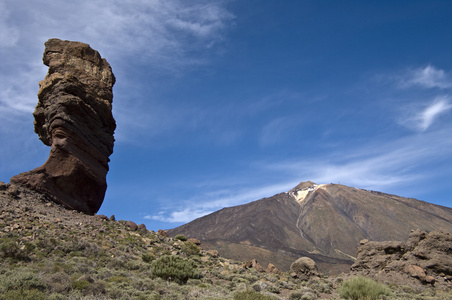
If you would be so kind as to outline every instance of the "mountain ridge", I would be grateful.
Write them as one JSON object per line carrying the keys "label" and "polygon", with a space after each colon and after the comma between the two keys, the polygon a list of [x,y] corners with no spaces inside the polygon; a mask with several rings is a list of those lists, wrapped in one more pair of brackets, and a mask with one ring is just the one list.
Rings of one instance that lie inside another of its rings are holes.
{"label": "mountain ridge", "polygon": [[337,184],[326,184],[318,185],[310,181],[301,183],[289,191],[241,205],[223,209],[168,231],[170,236],[180,233],[189,237],[193,236],[201,240],[203,244],[219,251],[222,256],[245,260],[255,258],[264,264],[273,263],[282,270],[287,270],[291,262],[300,256],[308,256],[315,260],[324,271],[335,273],[346,270],[353,263],[360,240],[366,239],[378,241],[391,240],[406,240],[411,230],[418,229],[427,231],[440,230],[452,233],[452,208],[433,204],[412,198],[407,198],[375,191],[371,191]]}

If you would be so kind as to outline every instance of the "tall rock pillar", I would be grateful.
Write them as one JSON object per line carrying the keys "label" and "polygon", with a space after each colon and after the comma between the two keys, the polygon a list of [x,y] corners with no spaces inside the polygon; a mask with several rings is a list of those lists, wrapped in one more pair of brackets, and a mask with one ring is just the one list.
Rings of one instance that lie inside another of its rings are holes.
{"label": "tall rock pillar", "polygon": [[49,157],[42,167],[11,177],[11,182],[45,194],[55,201],[70,209],[74,209],[91,215],[98,211],[103,201],[107,187],[106,178],[108,170],[109,157],[113,152],[115,121],[112,115],[112,103],[113,97],[112,88],[115,82],[115,78],[108,62],[87,44],[50,38],[45,44],[43,63],[49,67],[47,75],[39,84],[38,103],[33,114],[35,119],[34,128],[40,139],[43,143],[51,147]]}

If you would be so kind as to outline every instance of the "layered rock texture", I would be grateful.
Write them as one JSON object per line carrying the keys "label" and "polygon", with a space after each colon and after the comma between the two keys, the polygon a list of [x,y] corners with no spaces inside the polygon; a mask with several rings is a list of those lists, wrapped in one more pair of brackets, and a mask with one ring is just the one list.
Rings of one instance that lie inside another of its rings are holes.
{"label": "layered rock texture", "polygon": [[33,114],[35,118],[34,125],[35,131],[43,143],[51,147],[49,158],[42,166],[28,172],[22,173],[11,178],[11,183],[29,188],[44,194],[68,208],[77,210],[89,214],[93,214],[98,211],[103,201],[107,187],[106,178],[108,170],[109,157],[113,152],[115,121],[112,115],[113,86],[116,81],[108,62],[87,44],[50,38],[45,44],[43,63],[49,67],[47,75],[39,84],[38,103]]}
{"label": "layered rock texture", "polygon": [[179,233],[191,237],[197,237],[204,245],[218,250],[221,256],[246,261],[256,258],[263,266],[272,263],[280,270],[287,271],[294,260],[304,256],[313,259],[320,271],[332,274],[336,274],[348,270],[355,261],[359,242],[364,239],[376,241],[396,240],[401,241],[406,240],[412,229],[420,229],[428,232],[433,231],[452,232],[452,209],[409,198],[335,184],[326,184],[318,185],[312,182],[302,182],[292,190],[246,204],[223,209],[179,227],[168,231],[171,236]]}
{"label": "layered rock texture", "polygon": [[387,241],[380,242],[364,240],[358,250],[357,259],[351,269],[354,274],[373,277],[381,281],[415,286],[420,283],[430,285],[435,285],[450,288],[452,288],[452,235],[446,232],[434,231],[428,233],[418,230],[416,230],[411,233],[407,242]]}

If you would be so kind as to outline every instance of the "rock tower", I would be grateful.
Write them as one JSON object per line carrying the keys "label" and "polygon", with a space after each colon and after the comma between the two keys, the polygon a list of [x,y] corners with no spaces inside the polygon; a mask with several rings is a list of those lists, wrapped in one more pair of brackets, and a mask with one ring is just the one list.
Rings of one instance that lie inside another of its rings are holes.
{"label": "rock tower", "polygon": [[91,215],[98,211],[103,201],[107,186],[106,180],[109,158],[113,151],[115,123],[112,113],[113,87],[115,79],[109,63],[87,44],[50,38],[45,44],[43,63],[49,67],[47,75],[39,84],[38,103],[33,114],[35,119],[34,124],[34,129],[43,143],[51,147],[48,159],[42,166],[30,171],[14,176],[10,180],[12,184],[20,185],[45,194],[55,201],[70,209],[74,209]]}

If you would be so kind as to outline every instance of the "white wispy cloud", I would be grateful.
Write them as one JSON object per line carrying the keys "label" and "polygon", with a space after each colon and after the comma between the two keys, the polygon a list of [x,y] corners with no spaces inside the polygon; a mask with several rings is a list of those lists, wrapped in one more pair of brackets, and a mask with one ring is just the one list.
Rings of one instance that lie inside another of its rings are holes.
{"label": "white wispy cloud", "polygon": [[445,174],[436,170],[434,175],[428,171],[430,166],[451,156],[452,138],[452,129],[450,125],[439,130],[421,135],[416,134],[390,141],[379,140],[361,147],[346,149],[338,149],[338,153],[331,153],[324,157],[301,158],[297,160],[268,164],[269,169],[282,172],[287,172],[297,177],[310,179],[318,183],[339,183],[369,189],[383,190],[388,187],[414,185],[425,179],[432,179],[437,176],[444,176],[448,170],[444,170]]}
{"label": "white wispy cloud", "polygon": [[[75,2],[64,1],[56,3],[40,0],[29,2],[25,6],[21,1],[3,0],[0,3],[0,54],[2,58],[2,66],[0,66],[1,79],[3,87],[0,92],[0,104],[2,109],[8,108],[31,113],[33,107],[31,103],[36,102],[37,83],[44,77],[46,68],[41,63],[43,44],[47,39],[55,37],[70,40],[76,40],[88,43],[102,54],[113,66],[115,72],[121,73],[121,68],[132,62],[136,64],[148,64],[154,68],[171,71],[186,66],[206,62],[200,53],[217,42],[223,39],[222,30],[234,16],[224,8],[224,2],[194,1],[196,2],[159,0],[151,1],[96,1],[82,0]],[[25,91],[33,91],[33,96]]]}
{"label": "white wispy cloud", "polygon": [[[276,184],[269,183],[265,185],[245,187],[208,191],[203,190],[199,195],[183,203],[179,203],[177,208],[171,208],[163,209],[156,214],[144,216],[145,219],[157,220],[170,223],[185,223],[219,210],[226,207],[229,207],[243,204],[289,190],[297,185],[299,181],[290,181]],[[221,184],[228,185],[224,180]]]}
{"label": "white wispy cloud", "polygon": [[4,47],[9,47],[13,46],[17,43],[19,34],[18,29],[13,26],[10,25],[11,20],[11,16],[10,11],[7,6],[5,2],[1,1],[0,4],[0,44]]}
{"label": "white wispy cloud", "polygon": [[432,101],[426,105],[419,104],[417,103],[409,105],[406,110],[403,117],[401,118],[400,123],[403,125],[421,132],[425,132],[434,122],[440,118],[440,116],[445,114],[452,109],[452,105],[450,97],[444,96],[439,96]]}
{"label": "white wispy cloud", "polygon": [[452,87],[452,77],[443,70],[437,68],[431,65],[427,65],[426,67],[411,70],[405,73],[399,77],[399,82],[401,87],[406,88],[417,86],[425,88],[439,88],[444,89]]}
{"label": "white wispy cloud", "polygon": [[452,104],[450,102],[447,98],[442,97],[437,99],[431,104],[418,114],[417,118],[419,122],[418,126],[420,130],[424,131],[429,128],[436,118],[440,115],[448,111],[452,108]]}
{"label": "white wispy cloud", "polygon": [[[448,127],[421,135],[412,135],[391,141],[375,141],[363,146],[349,149],[337,149],[337,152],[322,156],[302,157],[281,161],[263,161],[256,163],[254,169],[250,168],[247,176],[232,179],[230,189],[214,190],[228,185],[228,179],[218,180],[211,184],[207,183],[200,185],[200,191],[199,195],[183,203],[179,203],[177,208],[166,208],[155,214],[146,216],[146,218],[172,223],[184,223],[188,222],[222,208],[243,204],[279,193],[288,191],[302,181],[310,180],[319,184],[328,183],[338,183],[355,187],[386,192],[392,191],[398,194],[412,196],[414,188],[424,185],[424,180],[430,181],[439,178],[452,175],[446,168],[442,173],[435,168],[428,172],[430,166],[441,163],[445,159],[450,159],[452,144],[452,127]],[[274,174],[271,179],[257,183],[250,180],[257,174],[268,173]]]}
{"label": "white wispy cloud", "polygon": [[200,209],[184,208],[186,209],[175,211],[169,212],[168,214],[163,211],[156,215],[148,215],[143,217],[144,219],[161,221],[171,223],[185,223],[206,215],[212,213],[213,211],[206,210]]}

